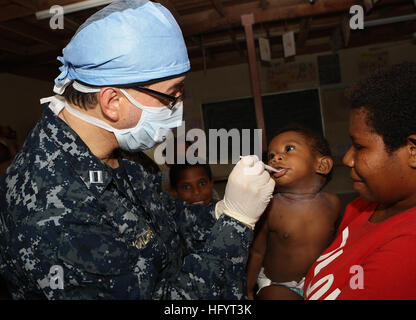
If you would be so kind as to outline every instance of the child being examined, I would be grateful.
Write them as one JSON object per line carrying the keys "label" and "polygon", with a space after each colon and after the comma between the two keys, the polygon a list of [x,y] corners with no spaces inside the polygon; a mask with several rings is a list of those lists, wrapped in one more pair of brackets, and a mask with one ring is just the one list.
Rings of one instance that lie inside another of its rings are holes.
{"label": "child being examined", "polygon": [[329,145],[322,135],[309,129],[298,126],[292,126],[281,129],[269,144],[268,155],[268,164],[279,171],[271,174],[276,183],[276,190],[272,200],[256,227],[256,233],[250,253],[247,269],[247,283],[249,299],[302,299],[304,279],[309,268],[332,241],[337,222],[340,216],[341,202],[336,195],[321,191],[329,180],[333,164]]}

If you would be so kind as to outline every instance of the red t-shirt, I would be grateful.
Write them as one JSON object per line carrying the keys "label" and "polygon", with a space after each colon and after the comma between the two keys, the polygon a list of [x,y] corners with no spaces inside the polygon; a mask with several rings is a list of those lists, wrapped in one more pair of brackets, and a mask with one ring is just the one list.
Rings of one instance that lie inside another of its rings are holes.
{"label": "red t-shirt", "polygon": [[321,255],[309,270],[305,280],[304,293],[305,299],[313,300],[319,299],[416,299],[416,206],[393,216],[382,222],[375,224],[368,221],[377,205],[369,204],[358,198],[348,205],[334,241]]}

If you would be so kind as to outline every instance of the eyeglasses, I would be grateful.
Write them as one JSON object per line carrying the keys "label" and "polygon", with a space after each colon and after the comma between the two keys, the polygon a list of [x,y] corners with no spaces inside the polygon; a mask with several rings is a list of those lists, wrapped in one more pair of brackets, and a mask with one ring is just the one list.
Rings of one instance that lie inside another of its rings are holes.
{"label": "eyeglasses", "polygon": [[170,101],[170,104],[167,106],[171,111],[178,101],[183,99],[183,94],[182,94],[178,96],[169,95],[161,92],[144,87],[138,86],[133,87],[133,88],[139,91],[140,91],[161,97],[161,98],[166,99]]}

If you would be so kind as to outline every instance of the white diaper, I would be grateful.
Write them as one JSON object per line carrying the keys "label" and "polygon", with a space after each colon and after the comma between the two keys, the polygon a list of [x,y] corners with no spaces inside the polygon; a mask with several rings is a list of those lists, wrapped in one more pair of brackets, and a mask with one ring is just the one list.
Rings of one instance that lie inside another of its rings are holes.
{"label": "white diaper", "polygon": [[257,281],[258,289],[257,293],[255,294],[258,294],[261,289],[267,286],[273,285],[286,287],[295,292],[303,296],[303,290],[305,278],[304,276],[300,281],[294,281],[278,283],[272,281],[268,278],[267,277],[264,272],[264,268],[262,267],[259,273]]}

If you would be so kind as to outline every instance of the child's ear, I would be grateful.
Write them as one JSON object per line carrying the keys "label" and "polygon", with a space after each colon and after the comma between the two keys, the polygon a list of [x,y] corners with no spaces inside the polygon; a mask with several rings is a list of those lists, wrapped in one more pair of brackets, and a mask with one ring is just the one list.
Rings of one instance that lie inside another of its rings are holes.
{"label": "child's ear", "polygon": [[316,173],[320,174],[325,175],[329,174],[333,166],[333,159],[327,156],[323,156],[319,158],[318,161],[316,169]]}
{"label": "child's ear", "polygon": [[407,140],[408,140],[407,144],[407,148],[409,153],[409,166],[412,168],[416,169],[416,135],[410,135]]}

